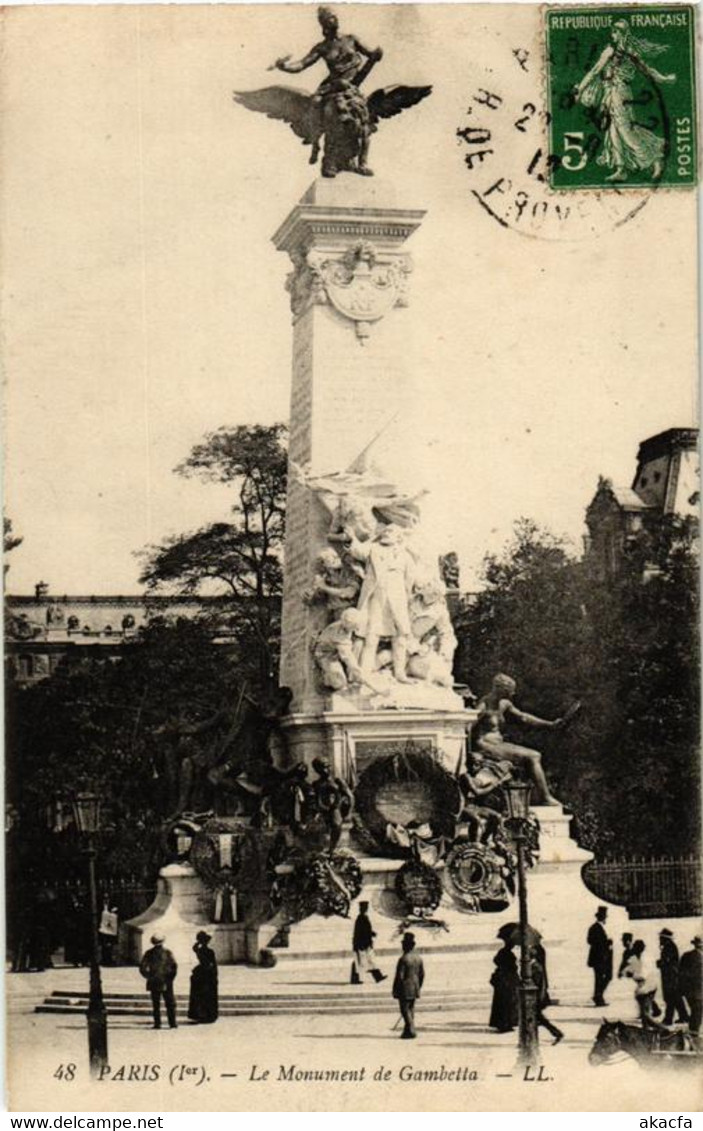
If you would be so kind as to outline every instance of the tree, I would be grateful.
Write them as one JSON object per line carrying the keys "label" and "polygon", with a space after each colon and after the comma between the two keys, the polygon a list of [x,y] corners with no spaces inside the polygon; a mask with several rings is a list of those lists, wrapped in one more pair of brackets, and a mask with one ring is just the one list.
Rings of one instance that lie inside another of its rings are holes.
{"label": "tree", "polygon": [[205,587],[213,587],[222,600],[208,606],[219,625],[227,622],[238,643],[240,659],[254,685],[263,686],[277,679],[282,573],[282,554],[285,520],[286,473],[285,426],[279,425],[224,427],[208,435],[175,470],[177,474],[230,485],[236,494],[231,521],[209,524],[194,532],[169,538],[158,546],[149,548],[140,580],[153,592],[170,590],[184,595],[202,594]]}
{"label": "tree", "polygon": [[[23,540],[21,536],[14,535],[12,529],[12,520],[4,516],[3,519],[3,548],[5,556],[22,544]],[[4,574],[6,575],[9,569],[9,563],[4,563]]]}
{"label": "tree", "polygon": [[570,729],[540,738],[548,774],[556,793],[576,814],[581,842],[598,853],[686,854],[697,844],[698,820],[698,684],[696,528],[690,519],[664,519],[631,553],[621,574],[609,579],[593,577],[560,540],[525,519],[517,523],[515,537],[502,555],[487,557],[484,569],[486,587],[458,619],[459,675],[482,693],[500,669],[519,679],[519,701],[528,709],[552,718],[579,699],[583,710]]}
{"label": "tree", "polygon": [[18,849],[28,879],[31,875],[60,877],[67,861],[61,859],[61,838],[50,832],[55,802],[90,784],[104,800],[108,821],[117,831],[101,852],[101,864],[106,873],[150,875],[162,864],[159,836],[162,822],[169,814],[169,772],[179,752],[173,736],[174,723],[194,724],[221,716],[207,733],[191,742],[189,748],[206,756],[223,750],[241,692],[236,662],[227,648],[214,643],[208,625],[183,618],[170,622],[155,620],[141,630],[135,643],[125,644],[115,659],[67,655],[51,677],[25,687],[8,683],[6,797],[19,819]]}

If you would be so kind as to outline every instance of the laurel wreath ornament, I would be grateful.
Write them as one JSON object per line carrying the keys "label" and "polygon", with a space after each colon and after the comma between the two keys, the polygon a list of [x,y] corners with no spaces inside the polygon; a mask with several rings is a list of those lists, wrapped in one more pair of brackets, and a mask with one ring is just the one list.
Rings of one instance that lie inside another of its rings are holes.
{"label": "laurel wreath ornament", "polygon": [[442,881],[435,869],[419,860],[413,859],[402,865],[395,877],[395,891],[407,911],[417,916],[431,913],[438,907],[442,899],[443,891]]}
{"label": "laurel wreath ornament", "polygon": [[361,774],[355,792],[354,837],[364,850],[376,856],[399,857],[411,855],[412,850],[400,846],[389,838],[389,826],[395,823],[405,826],[422,822],[431,826],[433,836],[452,838],[461,801],[461,794],[456,778],[446,770],[437,755],[421,750],[402,748],[388,756],[375,759]]}
{"label": "laurel wreath ornament", "polygon": [[[242,861],[241,855],[244,836],[232,827],[232,822],[212,820],[208,822],[194,837],[190,851],[190,863],[205,885],[212,891],[225,887],[231,887],[241,867]],[[223,865],[221,856],[220,834],[228,834],[232,836],[231,847],[231,864]]]}
{"label": "laurel wreath ornament", "polygon": [[292,871],[282,877],[278,885],[278,898],[284,918],[291,923],[300,921],[312,915],[349,917],[351,904],[360,894],[363,884],[362,869],[354,856],[344,851],[339,851],[330,856],[327,852],[301,859],[292,864]]}

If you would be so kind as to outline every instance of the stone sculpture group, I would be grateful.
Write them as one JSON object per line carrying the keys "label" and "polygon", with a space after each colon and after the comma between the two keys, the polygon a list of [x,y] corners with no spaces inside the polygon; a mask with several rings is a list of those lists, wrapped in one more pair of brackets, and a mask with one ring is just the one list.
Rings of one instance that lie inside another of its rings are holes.
{"label": "stone sculpture group", "polygon": [[456,641],[438,568],[429,566],[417,546],[420,495],[408,496],[374,469],[366,468],[318,477],[296,468],[299,480],[315,493],[329,517],[328,544],[317,554],[313,585],[301,595],[304,602],[324,608],[328,621],[312,644],[321,687],[338,693],[363,686],[379,695],[391,697],[394,685],[416,683],[452,688],[452,664]]}

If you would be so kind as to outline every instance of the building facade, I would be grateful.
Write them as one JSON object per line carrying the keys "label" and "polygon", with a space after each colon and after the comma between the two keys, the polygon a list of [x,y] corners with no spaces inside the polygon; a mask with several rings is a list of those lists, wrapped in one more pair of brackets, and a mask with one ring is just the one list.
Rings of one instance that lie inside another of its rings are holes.
{"label": "building facade", "polygon": [[36,585],[34,595],[7,595],[5,603],[5,653],[12,673],[19,683],[28,684],[44,678],[53,672],[64,656],[84,654],[97,648],[102,656],[116,655],[123,644],[135,638],[139,630],[151,618],[168,614],[192,617],[203,609],[202,599],[145,595],[116,596],[52,596],[45,582]]}
{"label": "building facade", "polygon": [[631,486],[620,486],[601,476],[595,494],[586,511],[587,538],[585,558],[587,565],[600,576],[614,576],[620,571],[629,553],[666,516],[697,517],[699,504],[699,476],[698,429],[672,428],[645,440],[639,445],[636,470]]}

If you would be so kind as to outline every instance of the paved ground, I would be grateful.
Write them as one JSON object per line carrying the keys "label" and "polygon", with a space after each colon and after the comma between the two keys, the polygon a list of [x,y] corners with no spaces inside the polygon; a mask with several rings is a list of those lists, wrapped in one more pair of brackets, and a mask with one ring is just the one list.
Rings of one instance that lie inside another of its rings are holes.
{"label": "paved ground", "polygon": [[[35,1014],[34,1007],[54,990],[87,990],[87,970],[59,969],[42,974],[8,975],[11,1106],[13,1110],[233,1110],[612,1110],[688,1110],[700,1107],[700,1085],[690,1070],[644,1072],[628,1059],[611,1068],[591,1068],[586,1060],[603,1012],[589,1005],[581,965],[567,981],[552,977],[561,1002],[548,1013],[567,1036],[556,1048],[547,1034],[542,1049],[542,1080],[526,1080],[516,1063],[516,1035],[498,1035],[486,1028],[490,998],[485,988],[467,985],[466,963],[454,956],[433,958],[427,986],[466,990],[466,1005],[444,1013],[434,1006],[418,1008],[418,1040],[402,1042],[390,1013],[320,1015],[311,1000],[309,1014],[268,1017],[227,1017],[206,1028],[182,1022],[177,1030],[153,1032],[147,1019],[111,1018],[109,1029],[110,1072],[101,1083],[92,1083],[88,1076],[86,1027],[82,1017]],[[343,1000],[368,991],[348,987],[348,963],[285,963],[271,971],[239,967],[221,968],[221,993],[339,993]],[[104,971],[107,992],[143,992],[143,984],[134,968]],[[630,984],[614,983],[607,1015],[624,1019],[634,1016]],[[308,1078],[298,1073],[348,1073],[333,1080]]]}

